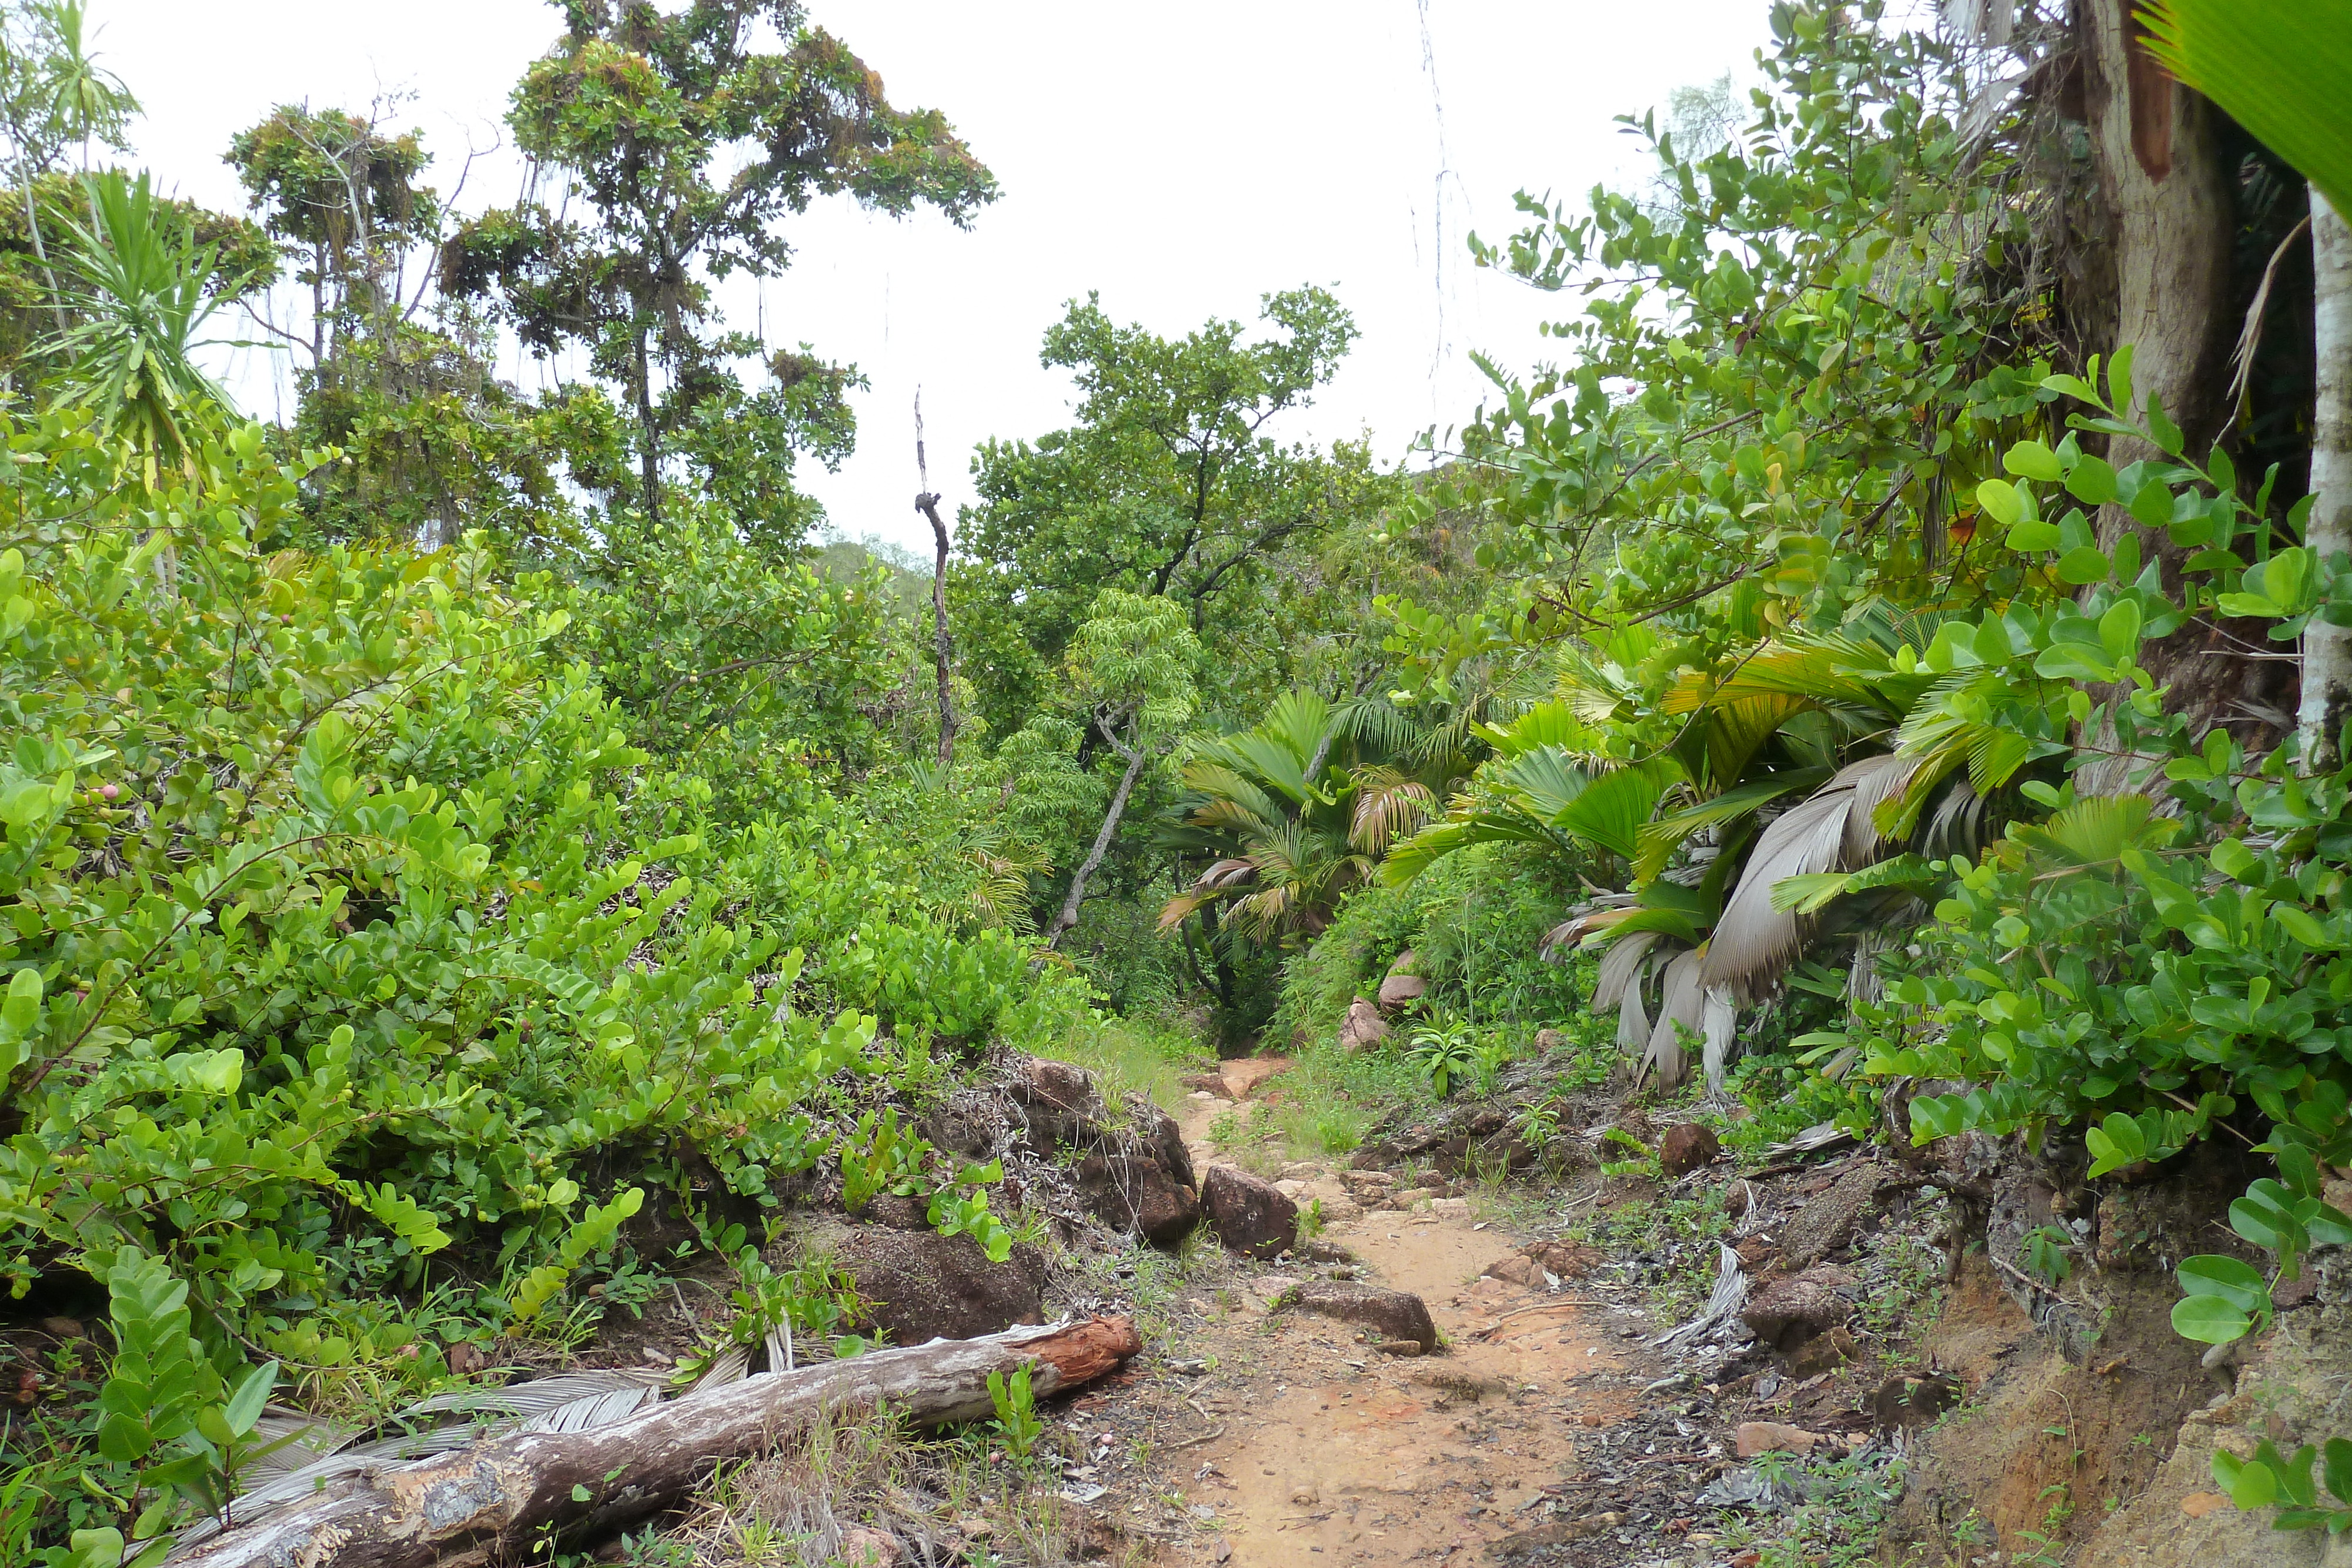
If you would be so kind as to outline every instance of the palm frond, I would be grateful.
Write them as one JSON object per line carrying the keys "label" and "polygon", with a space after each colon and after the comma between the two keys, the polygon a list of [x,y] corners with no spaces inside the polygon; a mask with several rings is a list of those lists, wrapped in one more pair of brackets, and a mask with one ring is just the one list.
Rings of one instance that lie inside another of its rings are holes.
{"label": "palm frond", "polygon": [[1598,966],[1591,1005],[1595,1011],[1606,1011],[1620,1008],[1627,990],[1637,986],[1641,969],[1652,948],[1663,938],[1660,932],[1638,932],[1612,945]]}
{"label": "palm frond", "polygon": [[1362,852],[1376,855],[1384,852],[1394,840],[1416,831],[1437,809],[1436,797],[1428,786],[1387,766],[1358,769],[1354,776],[1355,798],[1349,831],[1350,843]]}
{"label": "palm frond", "polygon": [[1832,776],[1825,768],[1800,768],[1772,774],[1729,789],[1706,801],[1657,818],[1642,827],[1633,862],[1635,880],[1646,882],[1661,874],[1675,851],[1691,837],[1703,831],[1730,824],[1790,794],[1816,789]]}
{"label": "palm frond", "polygon": [[1637,1082],[1654,1076],[1660,1088],[1674,1088],[1687,1077],[1687,1057],[1682,1043],[1682,1031],[1697,1032],[1703,1025],[1706,989],[1701,977],[1706,960],[1705,948],[1696,948],[1678,954],[1667,964],[1662,979],[1660,1012],[1650,1034],[1646,1051],[1636,1070]]}
{"label": "palm frond", "polygon": [[1680,768],[1662,759],[1606,773],[1584,787],[1550,821],[1550,824],[1571,836],[1601,848],[1630,862],[1638,854],[1638,831],[1648,821],[1665,789],[1680,776]]}
{"label": "palm frond", "polygon": [[1742,1001],[1759,1001],[1799,953],[1801,931],[1798,915],[1774,906],[1770,890],[1784,878],[1829,873],[1874,850],[1880,840],[1867,813],[1895,789],[1917,759],[1881,754],[1847,766],[1813,795],[1788,810],[1763,829],[1710,936],[1705,984],[1727,988]]}
{"label": "palm frond", "polygon": [[2304,173],[2339,212],[2352,212],[2352,32],[2340,0],[2265,0],[2255,5],[2238,0],[2159,0],[2137,13],[2149,30],[2148,46],[2170,73],[2212,99],[2246,130]]}

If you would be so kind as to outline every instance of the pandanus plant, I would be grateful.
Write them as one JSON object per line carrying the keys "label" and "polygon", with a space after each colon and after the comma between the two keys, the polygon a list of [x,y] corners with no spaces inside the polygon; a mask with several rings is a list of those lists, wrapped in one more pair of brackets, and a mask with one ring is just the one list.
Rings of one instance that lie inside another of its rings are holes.
{"label": "pandanus plant", "polygon": [[130,447],[152,488],[164,465],[190,467],[201,425],[213,411],[226,407],[226,395],[194,361],[205,325],[219,303],[216,250],[197,244],[186,222],[153,194],[148,174],[133,180],[113,171],[84,177],[89,222],[71,222],[68,264],[76,283],[66,294],[71,320],[43,345],[65,361],[58,401],[92,411],[100,431]]}

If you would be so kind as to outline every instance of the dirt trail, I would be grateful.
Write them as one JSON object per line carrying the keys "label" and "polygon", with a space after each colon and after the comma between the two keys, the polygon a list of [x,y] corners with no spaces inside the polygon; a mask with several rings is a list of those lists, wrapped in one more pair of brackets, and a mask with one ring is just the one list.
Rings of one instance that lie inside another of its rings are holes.
{"label": "dirt trail", "polygon": [[[1180,1354],[1216,1359],[1190,1404],[1223,1435],[1160,1459],[1162,1485],[1181,1494],[1194,1519],[1216,1526],[1166,1543],[1161,1561],[1250,1568],[1318,1568],[1340,1561],[1474,1563],[1493,1542],[1548,1520],[1545,1489],[1579,1471],[1578,1446],[1632,1413],[1647,1364],[1634,1333],[1647,1321],[1626,1309],[1600,1304],[1570,1284],[1557,1292],[1479,1276],[1523,1239],[1479,1223],[1471,1213],[1375,1209],[1329,1226],[1324,1237],[1353,1253],[1362,1280],[1422,1295],[1450,1349],[1435,1358],[1397,1358],[1372,1353],[1351,1326],[1303,1314],[1266,1312],[1284,1283],[1331,1271],[1310,1264],[1274,1264],[1244,1281],[1234,1310],[1213,1314]],[[1223,1101],[1194,1100],[1181,1121],[1198,1166],[1216,1162],[1204,1136]],[[1332,1172],[1291,1170],[1328,1207],[1347,1195]]]}

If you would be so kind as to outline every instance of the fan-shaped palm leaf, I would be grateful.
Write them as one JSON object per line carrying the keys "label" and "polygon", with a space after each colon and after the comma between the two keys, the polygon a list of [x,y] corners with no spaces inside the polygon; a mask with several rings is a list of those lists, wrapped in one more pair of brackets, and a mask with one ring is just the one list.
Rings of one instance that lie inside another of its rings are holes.
{"label": "fan-shaped palm leaf", "polygon": [[1771,890],[1783,878],[1850,869],[1881,841],[1870,813],[1899,789],[1917,759],[1883,754],[1849,765],[1813,795],[1788,810],[1763,829],[1710,936],[1705,984],[1725,987],[1744,1002],[1760,999],[1799,952],[1801,929],[1797,915],[1773,906]]}
{"label": "fan-shaped palm leaf", "polygon": [[2338,212],[2352,212],[2352,37],[2340,0],[2266,0],[2252,5],[2239,0],[2159,0],[2138,14],[2150,31],[2149,46],[2174,75],[2210,97],[2257,138],[2289,162],[2324,193]]}
{"label": "fan-shaped palm leaf", "polygon": [[1676,849],[1699,831],[1734,824],[1783,796],[1817,789],[1831,775],[1825,768],[1800,768],[1771,774],[1728,789],[1708,800],[1652,820],[1637,835],[1637,854],[1633,858],[1635,880],[1645,882],[1661,875]]}
{"label": "fan-shaped palm leaf", "polygon": [[1374,855],[1384,853],[1394,840],[1415,831],[1434,813],[1437,804],[1434,793],[1425,784],[1388,766],[1360,768],[1354,775],[1355,801],[1349,829],[1350,842],[1360,852]]}
{"label": "fan-shaped palm leaf", "polygon": [[1638,852],[1637,836],[1643,825],[1648,821],[1665,789],[1681,776],[1679,768],[1664,758],[1645,764],[1616,769],[1591,781],[1550,819],[1549,825],[1630,862]]}

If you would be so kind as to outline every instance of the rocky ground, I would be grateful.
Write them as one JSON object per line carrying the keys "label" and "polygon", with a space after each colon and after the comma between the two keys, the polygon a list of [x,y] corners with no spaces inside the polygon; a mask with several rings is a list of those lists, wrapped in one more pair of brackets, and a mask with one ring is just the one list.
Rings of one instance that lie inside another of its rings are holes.
{"label": "rocky ground", "polygon": [[[1098,1453],[1140,1454],[1141,1463],[1093,1463],[1074,1492],[1149,1542],[1154,1561],[1278,1566],[1335,1561],[1702,1565],[1752,1563],[1809,1489],[1884,1493],[1912,1433],[1939,1414],[1955,1391],[1923,1367],[1905,1315],[1868,1305],[1932,1290],[1941,1263],[1923,1239],[1944,1216],[1913,1173],[1835,1148],[1742,1179],[1700,1130],[1645,1129],[1690,1167],[1661,1184],[1583,1168],[1534,1204],[1446,1177],[1447,1145],[1481,1138],[1486,1109],[1467,1106],[1439,1124],[1385,1130],[1353,1167],[1286,1166],[1278,1190],[1326,1217],[1321,1233],[1269,1261],[1228,1255],[1192,1270],[1154,1346],[1117,1385],[1081,1398],[1072,1419]],[[1664,1202],[1725,1215],[1741,1298],[1699,1331],[1671,1337],[1661,1324],[1657,1286],[1666,1279],[1721,1278],[1725,1249],[1714,1241],[1608,1251],[1572,1238],[1602,1208]],[[1435,1354],[1368,1323],[1380,1291],[1417,1297],[1438,1337]],[[1201,1137],[1243,1080],[1199,1093],[1183,1125],[1207,1187],[1234,1169]],[[1595,1095],[1588,1140],[1624,1120]],[[1808,1482],[1805,1468],[1835,1469],[1828,1482]],[[1920,1278],[1890,1278],[1903,1258]]]}
{"label": "rocky ground", "polygon": [[[2210,1490],[2210,1454],[2303,1438],[2341,1417],[2352,1267],[2323,1255],[2310,1282],[2281,1291],[2281,1330],[2212,1369],[2168,1327],[2172,1262],[2226,1236],[2217,1218],[2243,1175],[2213,1151],[2159,1178],[2103,1186],[1958,1139],[1927,1154],[1867,1147],[1826,1130],[1735,1162],[1692,1106],[1641,1106],[1601,1089],[1559,1101],[1558,1132],[1540,1151],[1517,1142],[1516,1106],[1556,1079],[1531,1062],[1485,1099],[1383,1124],[1349,1160],[1287,1163],[1211,1135],[1235,1107],[1284,1092],[1279,1058],[1230,1061],[1195,1080],[1178,1116],[1137,1099],[1111,1106],[1077,1068],[1016,1058],[928,1113],[923,1135],[972,1159],[999,1159],[1033,1235],[1000,1264],[886,1192],[850,1214],[820,1183],[766,1249],[775,1267],[829,1259],[868,1302],[861,1326],[905,1345],[1089,1312],[1132,1314],[1146,1347],[1123,1371],[1047,1409],[1034,1444],[977,1428],[932,1441],[856,1415],[773,1459],[728,1471],[689,1510],[595,1554],[637,1563],[1059,1564],[1087,1560],[1276,1568],[1345,1562],[1707,1568],[1919,1563],[1939,1568],[2172,1568],[2337,1563],[2325,1536],[2281,1537]],[[732,1318],[733,1269],[710,1255],[569,1351],[523,1343],[453,1347],[450,1369],[498,1381],[564,1369],[676,1366]],[[66,1364],[85,1327],[58,1318],[6,1335],[26,1367]],[[2076,1266],[2054,1284],[2020,1269],[2019,1238],[2066,1226]]]}

